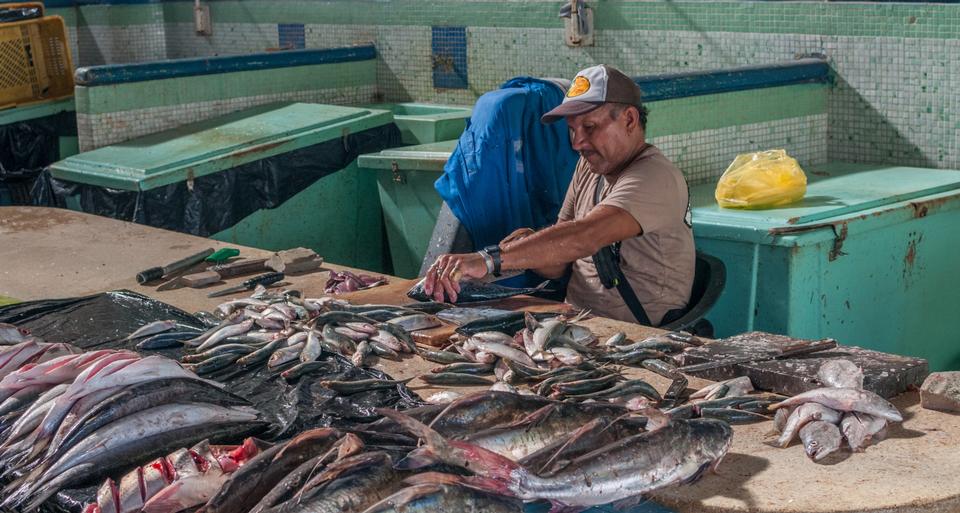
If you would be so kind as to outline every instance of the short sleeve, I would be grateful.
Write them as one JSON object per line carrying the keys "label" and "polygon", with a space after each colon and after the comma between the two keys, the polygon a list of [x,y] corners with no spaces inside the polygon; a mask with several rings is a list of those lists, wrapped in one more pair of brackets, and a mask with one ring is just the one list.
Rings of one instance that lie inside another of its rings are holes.
{"label": "short sleeve", "polygon": [[676,226],[677,222],[682,220],[687,206],[687,192],[681,189],[681,183],[673,175],[673,171],[668,166],[658,165],[640,165],[621,175],[608,195],[599,203],[620,208],[630,213],[640,225],[644,233],[651,233],[661,231],[671,226]]}
{"label": "short sleeve", "polygon": [[558,222],[572,221],[575,217],[576,207],[576,199],[578,194],[577,190],[581,181],[578,179],[583,170],[583,159],[581,158],[577,164],[572,178],[565,195],[564,200],[558,215]]}

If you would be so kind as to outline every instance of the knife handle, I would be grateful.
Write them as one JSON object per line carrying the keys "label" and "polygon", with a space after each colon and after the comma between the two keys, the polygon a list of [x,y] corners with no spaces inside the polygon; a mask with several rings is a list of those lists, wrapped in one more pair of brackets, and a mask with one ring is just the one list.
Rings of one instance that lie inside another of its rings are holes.
{"label": "knife handle", "polygon": [[280,281],[284,279],[284,273],[280,272],[273,272],[271,273],[267,273],[247,280],[243,282],[243,286],[249,290],[254,288],[258,285],[269,285]]}

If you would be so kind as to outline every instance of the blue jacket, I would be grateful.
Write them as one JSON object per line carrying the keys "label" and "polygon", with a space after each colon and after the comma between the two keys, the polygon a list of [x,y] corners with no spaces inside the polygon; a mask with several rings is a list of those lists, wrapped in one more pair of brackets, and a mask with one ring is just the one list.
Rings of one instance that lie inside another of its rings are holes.
{"label": "blue jacket", "polygon": [[541,228],[555,223],[578,158],[570,146],[566,122],[562,120],[546,125],[540,122],[540,116],[561,103],[564,92],[553,83],[529,77],[518,77],[508,81],[499,89],[482,95],[473,108],[472,116],[453,153],[445,165],[444,174],[435,182],[435,188],[470,234],[476,249],[495,243],[519,227]]}

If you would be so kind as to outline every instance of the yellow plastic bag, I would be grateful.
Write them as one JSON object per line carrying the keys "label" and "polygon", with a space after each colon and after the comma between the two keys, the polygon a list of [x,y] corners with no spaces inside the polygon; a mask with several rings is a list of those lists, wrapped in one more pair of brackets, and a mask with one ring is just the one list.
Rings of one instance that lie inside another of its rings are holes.
{"label": "yellow plastic bag", "polygon": [[739,154],[722,175],[716,187],[715,198],[720,206],[726,208],[761,209],[783,206],[800,200],[805,195],[807,180],[805,174],[795,159],[787,155],[784,149]]}

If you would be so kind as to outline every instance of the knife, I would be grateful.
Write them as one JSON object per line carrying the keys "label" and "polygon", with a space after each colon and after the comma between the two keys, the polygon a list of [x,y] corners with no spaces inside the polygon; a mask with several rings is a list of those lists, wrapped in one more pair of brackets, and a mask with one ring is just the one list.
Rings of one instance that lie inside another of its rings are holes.
{"label": "knife", "polygon": [[280,281],[284,279],[284,274],[280,272],[273,272],[254,277],[243,282],[240,285],[224,289],[208,294],[209,298],[219,297],[239,292],[247,291],[255,289],[259,285],[269,285]]}

